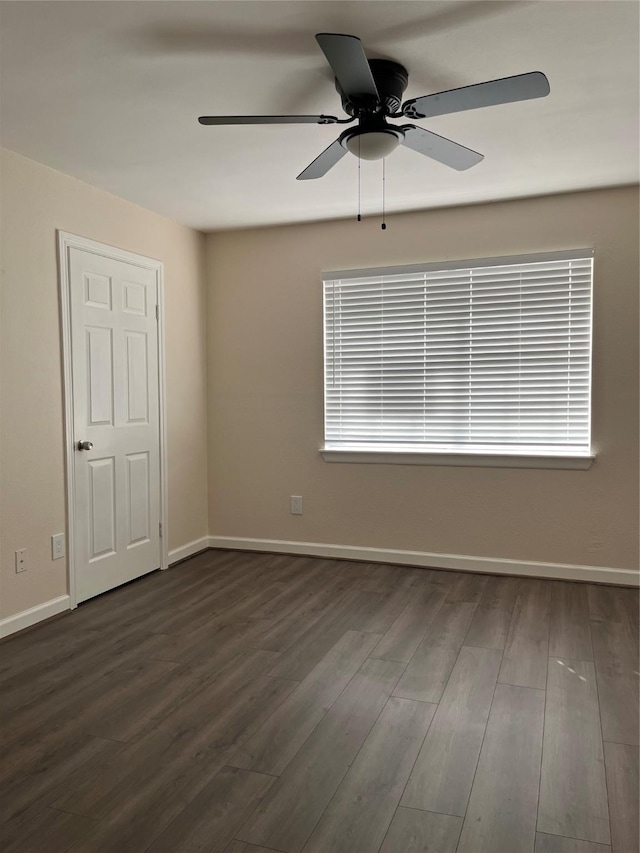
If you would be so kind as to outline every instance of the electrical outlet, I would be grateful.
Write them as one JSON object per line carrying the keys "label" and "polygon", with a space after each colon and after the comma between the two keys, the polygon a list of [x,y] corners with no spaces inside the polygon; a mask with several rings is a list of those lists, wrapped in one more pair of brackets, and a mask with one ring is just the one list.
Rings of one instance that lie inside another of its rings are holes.
{"label": "electrical outlet", "polygon": [[292,495],[290,498],[290,514],[301,515],[303,514],[302,496],[296,496]]}
{"label": "electrical outlet", "polygon": [[22,548],[15,551],[15,572],[19,573],[23,572],[27,570],[26,559],[26,548]]}
{"label": "electrical outlet", "polygon": [[65,557],[65,533],[53,535],[51,538],[52,554],[52,560],[56,560]]}

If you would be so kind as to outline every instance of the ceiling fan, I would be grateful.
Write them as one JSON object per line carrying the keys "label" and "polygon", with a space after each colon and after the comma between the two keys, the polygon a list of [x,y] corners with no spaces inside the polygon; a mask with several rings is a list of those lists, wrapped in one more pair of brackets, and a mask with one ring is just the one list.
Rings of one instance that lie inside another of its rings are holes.
{"label": "ceiling fan", "polygon": [[414,124],[393,125],[388,122],[388,118],[403,118],[418,119],[547,96],[550,90],[546,76],[540,72],[526,73],[402,101],[402,95],[408,84],[408,71],[400,64],[391,60],[367,59],[360,39],[352,35],[319,33],[316,39],[336,78],[336,87],[348,118],[342,119],[327,115],[232,116],[202,116],[197,120],[203,125],[284,124],[292,123],[349,124],[357,120],[357,126],[346,130],[297,176],[298,181],[323,177],[348,151],[363,159],[383,159],[401,144],[457,170],[465,170],[481,162],[483,155]]}

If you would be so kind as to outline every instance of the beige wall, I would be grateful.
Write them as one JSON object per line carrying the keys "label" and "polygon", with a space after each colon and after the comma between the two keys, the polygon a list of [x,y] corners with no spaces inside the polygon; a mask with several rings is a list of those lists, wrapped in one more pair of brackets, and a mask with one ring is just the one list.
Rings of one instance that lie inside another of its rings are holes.
{"label": "beige wall", "polygon": [[[378,220],[346,221],[217,234],[208,236],[209,492],[211,535],[289,540],[630,569],[638,569],[638,191],[634,187],[393,216],[383,234]],[[595,248],[594,392],[593,425],[597,459],[589,471],[338,464],[325,463],[317,451],[323,440],[321,269],[340,269],[582,248]],[[303,495],[305,512],[301,518],[289,515],[290,494]]]}
{"label": "beige wall", "polygon": [[[1,472],[0,617],[6,617],[67,593],[66,560],[51,561],[50,535],[65,530],[65,511],[62,390],[56,228],[162,260],[165,266],[166,341],[168,432],[169,547],[173,549],[207,535],[205,304],[203,235],[15,154],[3,150],[1,164],[2,335],[1,348]],[[14,569],[14,550],[28,548],[28,571],[16,576]]]}
{"label": "beige wall", "polygon": [[[49,536],[65,528],[62,386],[55,231],[61,229],[162,260],[165,265],[169,476],[170,548],[174,549],[207,535],[277,539],[634,569],[638,568],[638,192],[629,188],[393,216],[384,234],[375,220],[337,222],[215,234],[207,236],[208,294],[205,285],[203,235],[12,153],[1,152],[2,369],[1,396],[0,619],[67,593],[66,561],[51,561]],[[587,247],[596,249],[593,435],[599,456],[590,471],[566,471],[327,464],[316,451],[322,442],[322,270]],[[294,518],[287,512],[290,494],[303,494],[306,514]],[[28,548],[28,572],[14,574],[14,550]]]}

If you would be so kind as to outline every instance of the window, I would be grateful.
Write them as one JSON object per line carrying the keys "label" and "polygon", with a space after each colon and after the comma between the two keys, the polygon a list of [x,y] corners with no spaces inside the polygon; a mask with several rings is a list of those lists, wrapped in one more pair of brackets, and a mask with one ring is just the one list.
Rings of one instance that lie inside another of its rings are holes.
{"label": "window", "polygon": [[542,465],[552,467],[588,467],[591,461],[590,416],[592,250],[329,273],[324,274],[325,368],[325,445],[322,451],[327,461],[389,461],[450,464]]}

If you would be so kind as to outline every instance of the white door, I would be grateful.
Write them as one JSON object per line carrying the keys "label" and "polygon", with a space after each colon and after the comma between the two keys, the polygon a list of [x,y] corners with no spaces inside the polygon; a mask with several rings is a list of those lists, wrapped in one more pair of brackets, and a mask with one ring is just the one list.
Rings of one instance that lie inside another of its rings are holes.
{"label": "white door", "polygon": [[160,512],[160,448],[157,305],[158,289],[156,270],[71,247],[68,256],[73,396],[75,512],[74,516],[76,597],[77,603],[161,567]]}

